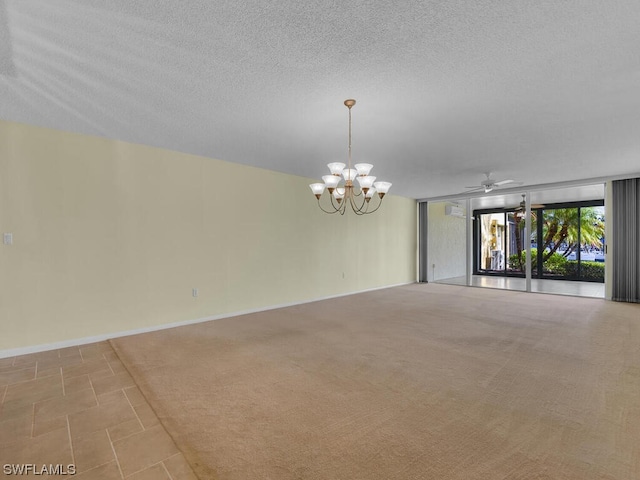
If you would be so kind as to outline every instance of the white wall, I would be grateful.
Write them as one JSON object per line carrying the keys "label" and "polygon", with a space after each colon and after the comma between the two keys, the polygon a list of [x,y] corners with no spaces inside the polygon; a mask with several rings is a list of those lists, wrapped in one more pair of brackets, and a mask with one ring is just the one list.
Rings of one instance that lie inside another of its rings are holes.
{"label": "white wall", "polygon": [[428,207],[428,281],[438,281],[449,278],[462,276],[466,275],[466,220],[463,218],[445,215],[445,206],[452,204],[449,202],[429,202]]}
{"label": "white wall", "polygon": [[[388,194],[380,211],[368,217],[326,215],[320,212],[304,178],[161,149],[0,121],[0,231],[13,233],[14,245],[0,245],[0,351],[134,330],[229,313],[317,299],[328,296],[414,281],[416,264],[416,201]],[[192,297],[192,288],[199,288],[199,297]]]}

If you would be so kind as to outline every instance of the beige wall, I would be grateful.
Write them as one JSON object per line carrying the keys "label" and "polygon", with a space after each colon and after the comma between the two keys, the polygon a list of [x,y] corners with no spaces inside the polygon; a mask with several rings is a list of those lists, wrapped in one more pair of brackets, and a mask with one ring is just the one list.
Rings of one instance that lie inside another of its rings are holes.
{"label": "beige wall", "polygon": [[[390,195],[377,213],[366,217],[325,215],[319,211],[308,187],[309,179],[143,146],[0,121],[0,231],[13,233],[14,245],[0,245],[0,351],[121,332],[318,298],[414,281],[416,264],[416,201]],[[192,288],[199,288],[199,298],[192,297]]]}

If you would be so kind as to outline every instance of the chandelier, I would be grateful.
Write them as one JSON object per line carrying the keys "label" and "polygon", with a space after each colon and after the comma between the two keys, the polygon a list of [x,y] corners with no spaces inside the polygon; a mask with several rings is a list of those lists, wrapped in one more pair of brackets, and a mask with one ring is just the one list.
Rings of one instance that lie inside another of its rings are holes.
{"label": "chandelier", "polygon": [[[331,214],[336,213],[344,214],[348,204],[356,215],[370,214],[376,211],[382,203],[383,198],[388,191],[392,184],[388,182],[375,181],[376,177],[369,174],[374,165],[363,163],[358,163],[351,167],[352,156],[351,151],[351,132],[352,128],[351,111],[356,102],[354,99],[348,99],[343,102],[349,111],[348,159],[348,166],[343,163],[337,162],[327,164],[331,174],[322,177],[323,183],[310,184],[310,188],[318,201],[318,205],[323,212]],[[325,187],[329,194],[329,201],[325,201],[326,208],[320,203]],[[370,206],[372,198],[377,194],[378,200],[376,205],[374,201],[375,207]],[[354,184],[355,180],[358,184],[358,189]]]}

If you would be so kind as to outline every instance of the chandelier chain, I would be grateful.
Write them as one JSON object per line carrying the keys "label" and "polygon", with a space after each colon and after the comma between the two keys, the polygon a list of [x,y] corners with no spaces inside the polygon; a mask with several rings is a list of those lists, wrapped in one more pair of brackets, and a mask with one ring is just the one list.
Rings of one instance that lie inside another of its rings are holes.
{"label": "chandelier chain", "polygon": [[348,108],[349,114],[349,122],[348,143],[348,168],[351,169],[352,157],[352,118],[351,113],[352,115],[352,111],[351,107]]}

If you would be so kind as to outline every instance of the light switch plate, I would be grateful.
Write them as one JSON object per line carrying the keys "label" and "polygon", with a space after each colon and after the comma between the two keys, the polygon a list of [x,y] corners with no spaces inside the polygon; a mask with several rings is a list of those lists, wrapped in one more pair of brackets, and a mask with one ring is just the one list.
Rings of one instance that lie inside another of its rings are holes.
{"label": "light switch plate", "polygon": [[6,245],[12,245],[13,241],[13,237],[12,233],[4,233],[3,236],[3,243]]}

